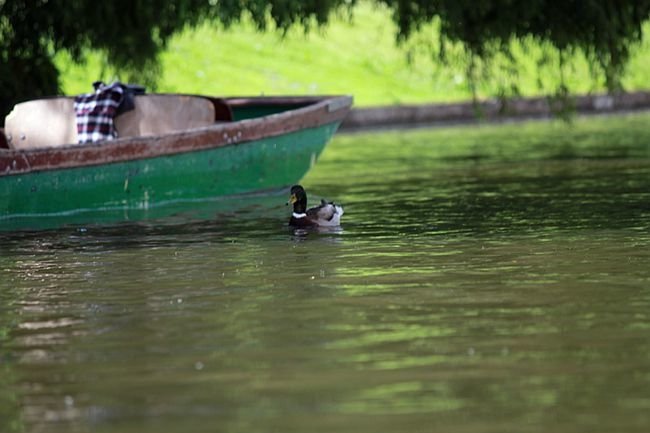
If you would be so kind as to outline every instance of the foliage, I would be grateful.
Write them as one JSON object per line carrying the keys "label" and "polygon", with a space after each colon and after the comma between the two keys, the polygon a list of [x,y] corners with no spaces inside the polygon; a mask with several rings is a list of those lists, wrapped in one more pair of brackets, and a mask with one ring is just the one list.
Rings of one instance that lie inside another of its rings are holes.
{"label": "foliage", "polygon": [[[353,93],[356,107],[379,105],[464,101],[472,98],[471,88],[465,75],[466,50],[460,43],[447,47],[445,63],[431,52],[431,45],[437,46],[440,32],[438,19],[428,24],[402,44],[395,44],[396,25],[392,21],[392,12],[387,6],[362,0],[354,6],[352,20],[347,13],[332,14],[326,26],[307,33],[300,27],[293,28],[284,35],[274,31],[259,33],[251,20],[246,19],[225,29],[207,22],[175,34],[160,55],[161,73],[157,81],[157,91],[237,95],[328,94]],[[527,97],[552,95],[555,107],[565,94],[570,100],[573,95],[606,91],[604,77],[593,72],[594,68],[581,50],[562,53],[550,43],[527,37],[510,42],[508,56],[498,52],[482,67],[474,89],[479,99],[519,96]],[[74,63],[65,51],[56,55],[56,64],[61,74],[62,90],[67,94],[76,94],[88,91],[90,81],[124,79],[123,71],[110,66],[101,52],[89,51],[83,63]],[[647,71],[650,66],[650,21],[644,24],[643,44],[632,47],[630,60],[621,79],[626,91],[648,89]]]}
{"label": "foliage", "polygon": [[[159,54],[173,35],[184,29],[206,23],[229,26],[247,16],[257,29],[279,29],[285,33],[295,24],[307,30],[327,22],[331,12],[342,6],[353,7],[357,0],[184,0],[170,2],[161,0],[117,0],[108,3],[85,0],[0,0],[0,120],[16,101],[61,92],[60,72],[54,62],[55,55],[63,53],[74,61],[83,59],[90,50],[102,53],[107,63],[119,70],[121,80],[136,80],[152,88],[160,73]],[[375,4],[385,5],[392,10],[399,40],[407,45],[416,39],[436,52],[438,59],[464,65],[467,82],[474,96],[489,87],[481,84],[488,76],[499,81],[496,95],[505,98],[519,93],[519,58],[534,58],[541,88],[548,89],[546,71],[550,65],[558,70],[559,84],[554,89],[556,98],[563,98],[570,87],[564,82],[568,59],[586,55],[594,76],[603,76],[605,86],[613,92],[622,88],[621,78],[630,56],[630,49],[642,36],[641,26],[650,14],[650,0],[533,0],[525,2],[504,0],[374,0]],[[358,44],[347,41],[338,51],[355,49]],[[210,51],[216,48],[201,42],[201,50]],[[434,64],[433,75],[440,73],[441,67]]]}
{"label": "foliage", "polygon": [[444,60],[447,47],[459,42],[468,50],[467,75],[475,82],[478,65],[490,60],[496,52],[508,55],[511,41],[532,37],[536,41],[549,43],[563,53],[569,53],[575,50],[582,50],[604,75],[607,88],[611,91],[621,90],[621,77],[630,54],[630,46],[642,39],[642,23],[650,16],[650,0],[532,0],[526,1],[498,0],[380,0],[394,9],[394,19],[399,29],[398,38],[405,40],[434,20],[439,19],[441,38],[439,42],[438,53]]}
{"label": "foliage", "polygon": [[110,63],[135,75],[153,78],[157,73],[157,55],[173,34],[186,26],[192,26],[204,20],[218,21],[226,25],[237,22],[246,11],[261,30],[270,25],[287,30],[294,22],[307,27],[325,22],[331,9],[346,2],[343,0],[189,0],[176,1],[156,0],[121,0],[107,1],[81,0],[0,0],[0,118],[8,111],[16,101],[57,93],[59,89],[59,73],[53,62],[54,52],[67,51],[75,59],[80,59],[86,48],[102,50]]}
{"label": "foliage", "polygon": [[[451,68],[441,72],[444,76],[432,81],[432,70],[436,65],[428,54],[422,54],[409,65],[403,49],[394,43],[395,28],[389,10],[364,1],[354,7],[352,20],[344,13],[333,15],[326,26],[307,33],[300,27],[293,28],[283,35],[275,31],[260,33],[248,18],[224,30],[208,23],[184,30],[171,38],[166,48],[160,55],[161,72],[156,89],[163,92],[181,92],[220,95],[246,95],[327,94],[353,93],[356,106],[460,100],[467,100],[466,84],[453,82],[453,76],[462,75],[462,70]],[[56,63],[62,75],[62,87],[66,94],[76,94],[87,91],[90,80],[97,78],[109,81],[121,78],[123,72],[107,65],[101,53],[90,52],[86,63],[76,65],[65,52],[57,56]]]}

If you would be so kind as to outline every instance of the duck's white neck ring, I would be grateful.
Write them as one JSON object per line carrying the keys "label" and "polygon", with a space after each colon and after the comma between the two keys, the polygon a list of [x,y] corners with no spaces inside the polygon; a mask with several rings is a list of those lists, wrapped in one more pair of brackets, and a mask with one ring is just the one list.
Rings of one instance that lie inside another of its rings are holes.
{"label": "duck's white neck ring", "polygon": [[304,218],[306,217],[306,213],[299,213],[293,212],[293,217],[296,218]]}

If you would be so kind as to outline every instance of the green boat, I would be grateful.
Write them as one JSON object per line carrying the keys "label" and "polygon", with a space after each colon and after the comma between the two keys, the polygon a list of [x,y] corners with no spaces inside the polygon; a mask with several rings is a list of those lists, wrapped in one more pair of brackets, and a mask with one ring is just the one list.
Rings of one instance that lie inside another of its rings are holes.
{"label": "green boat", "polygon": [[121,126],[119,115],[115,122],[120,138],[87,144],[73,142],[75,129],[72,97],[58,97],[18,104],[6,120],[4,130],[0,129],[0,227],[16,227],[20,221],[31,221],[46,216],[57,216],[80,222],[78,215],[137,209],[149,209],[179,202],[190,203],[222,197],[277,190],[298,182],[312,166],[350,109],[352,98],[348,96],[220,98],[190,95],[151,94],[134,97],[136,109]]}

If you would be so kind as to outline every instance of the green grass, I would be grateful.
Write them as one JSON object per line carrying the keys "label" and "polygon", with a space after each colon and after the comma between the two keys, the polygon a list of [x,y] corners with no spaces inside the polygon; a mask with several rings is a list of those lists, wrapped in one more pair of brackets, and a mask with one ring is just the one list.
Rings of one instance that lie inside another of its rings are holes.
{"label": "green grass", "polygon": [[[284,38],[276,32],[259,33],[250,23],[245,22],[227,30],[217,26],[203,25],[198,28],[185,30],[173,38],[161,56],[162,73],[156,90],[164,92],[182,92],[224,95],[333,94],[353,94],[357,106],[466,100],[471,97],[461,61],[455,61],[452,66],[442,64],[423,46],[432,41],[436,46],[435,25],[429,28],[402,47],[395,46],[395,28],[387,9],[363,2],[355,8],[353,21],[335,17],[327,27],[308,34],[295,28]],[[480,97],[494,96],[512,84],[511,72],[517,72],[519,89],[523,96],[553,93],[559,81],[556,52],[542,47],[534,41],[524,41],[513,46],[513,52],[518,61],[515,68],[509,70],[499,58],[488,69],[492,78],[482,82],[478,89]],[[75,94],[89,91],[91,82],[98,78],[107,81],[126,78],[105,65],[101,53],[91,52],[85,65],[76,65],[64,54],[58,55],[56,61],[62,72],[62,83],[65,94]],[[573,93],[584,93],[603,90],[602,80],[592,78],[589,62],[577,52],[565,73],[565,80]],[[627,90],[647,89],[647,72],[650,66],[650,38],[646,38],[642,45],[633,49],[633,56],[623,82]],[[460,59],[465,54],[457,48],[450,51],[451,56]],[[550,66],[538,66],[538,60],[547,54]],[[405,47],[412,51],[408,62]]]}

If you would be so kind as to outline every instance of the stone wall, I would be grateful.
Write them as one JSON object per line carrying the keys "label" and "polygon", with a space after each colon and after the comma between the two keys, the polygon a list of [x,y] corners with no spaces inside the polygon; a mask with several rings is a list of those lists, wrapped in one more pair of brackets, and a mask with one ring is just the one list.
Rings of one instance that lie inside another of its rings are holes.
{"label": "stone wall", "polygon": [[[485,121],[505,121],[510,120],[553,117],[563,106],[555,99],[543,97],[505,100],[489,100],[476,103],[469,102],[440,104],[406,105],[379,107],[353,108],[341,126],[341,130],[351,130],[374,129],[443,124],[466,123]],[[577,114],[600,114],[650,109],[650,92],[634,92],[609,95],[585,95],[572,97],[569,108]]]}

